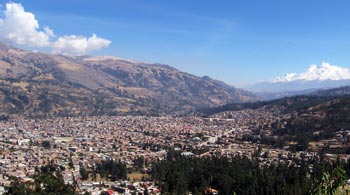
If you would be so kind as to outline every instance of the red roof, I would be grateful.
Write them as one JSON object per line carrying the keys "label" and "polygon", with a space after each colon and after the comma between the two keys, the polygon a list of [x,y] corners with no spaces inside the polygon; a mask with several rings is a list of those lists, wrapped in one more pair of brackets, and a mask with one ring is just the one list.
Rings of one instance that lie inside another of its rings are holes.
{"label": "red roof", "polygon": [[111,189],[107,191],[109,195],[113,195],[114,194],[114,190],[111,190]]}

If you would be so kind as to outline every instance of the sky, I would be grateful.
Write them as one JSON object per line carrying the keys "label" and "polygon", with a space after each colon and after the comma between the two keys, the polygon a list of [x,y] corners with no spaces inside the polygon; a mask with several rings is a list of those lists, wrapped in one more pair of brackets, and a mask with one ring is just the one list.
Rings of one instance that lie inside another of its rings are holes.
{"label": "sky", "polygon": [[326,69],[324,64],[333,63],[337,73],[343,70],[348,72],[340,75],[348,75],[350,63],[349,51],[350,45],[350,1],[342,0],[333,1],[323,0],[239,0],[178,0],[174,1],[152,0],[54,0],[47,1],[41,0],[22,0],[6,1],[0,0],[0,41],[22,48],[66,55],[108,55],[145,62],[167,64],[185,72],[200,76],[206,75],[236,86],[240,86],[261,81],[272,81],[278,79],[288,79],[292,75],[302,75],[316,68],[315,72]]}

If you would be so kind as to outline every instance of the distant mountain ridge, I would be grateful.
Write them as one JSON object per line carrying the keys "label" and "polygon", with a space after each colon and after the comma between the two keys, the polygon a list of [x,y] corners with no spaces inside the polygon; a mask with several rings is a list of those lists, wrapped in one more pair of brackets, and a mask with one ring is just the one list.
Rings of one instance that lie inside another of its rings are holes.
{"label": "distant mountain ridge", "polygon": [[281,92],[311,90],[333,88],[350,85],[350,80],[348,79],[345,79],[341,80],[298,80],[279,82],[262,82],[246,87],[247,90],[250,90],[256,92]]}
{"label": "distant mountain ridge", "polygon": [[[232,111],[236,111],[248,109],[256,109],[260,108],[265,107],[269,109],[272,108],[277,109],[281,111],[287,112],[300,111],[306,111],[311,108],[320,105],[330,105],[334,102],[341,102],[345,105],[350,106],[350,86],[346,86],[344,87],[335,88],[324,90],[318,90],[306,93],[306,94],[280,98],[272,100],[264,101],[260,101],[244,103],[230,103],[222,106],[216,107],[207,108],[196,110],[200,114],[209,115],[213,115],[221,112]],[[339,115],[342,113],[338,113]]]}
{"label": "distant mountain ridge", "polygon": [[336,88],[329,89],[319,90],[309,93],[309,95],[316,96],[339,96],[350,95],[350,86],[345,86]]}
{"label": "distant mountain ridge", "polygon": [[297,95],[308,94],[312,94],[313,92],[317,92],[321,90],[325,90],[350,86],[350,80],[326,80],[322,81],[316,80],[309,81],[301,80],[294,80],[296,81],[284,82],[265,82],[259,83],[245,88],[254,92],[256,95],[260,97],[264,100],[269,100],[292,96]]}
{"label": "distant mountain ridge", "polygon": [[33,117],[69,116],[84,115],[96,115],[107,114],[111,115],[128,114],[143,114],[156,115],[187,111],[202,107],[217,106],[232,102],[241,102],[254,101],[258,99],[255,95],[247,91],[233,87],[209,77],[198,77],[178,70],[167,65],[145,63],[105,56],[92,57],[88,56],[72,57],[31,52],[0,44],[0,100],[1,106],[0,113],[9,114],[15,114]]}

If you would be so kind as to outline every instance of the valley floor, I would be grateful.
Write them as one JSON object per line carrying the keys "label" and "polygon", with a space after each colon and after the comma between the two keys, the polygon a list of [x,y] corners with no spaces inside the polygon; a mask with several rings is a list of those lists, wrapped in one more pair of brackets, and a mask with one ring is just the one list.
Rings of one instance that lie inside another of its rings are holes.
{"label": "valley floor", "polygon": [[[65,182],[71,184],[77,182],[81,190],[99,194],[102,189],[108,189],[112,186],[117,186],[129,192],[136,191],[143,193],[140,181],[149,179],[148,175],[135,170],[141,170],[146,173],[152,169],[150,162],[165,159],[168,150],[178,151],[185,156],[207,157],[218,156],[227,157],[244,156],[257,158],[263,166],[280,163],[290,163],[295,158],[307,161],[319,156],[322,149],[326,144],[328,148],[337,147],[346,147],[343,141],[344,137],[337,136],[333,139],[311,142],[309,148],[303,151],[291,150],[292,142],[281,148],[257,142],[244,140],[245,136],[255,136],[254,127],[273,121],[279,116],[269,112],[248,110],[229,113],[229,119],[227,113],[208,118],[194,117],[151,117],[137,116],[109,117],[105,116],[97,117],[70,117],[41,120],[33,120],[19,119],[0,122],[0,145],[1,149],[0,164],[0,185],[5,186],[10,185],[9,176],[20,177],[23,181],[28,180],[35,174],[35,168],[44,164],[53,163],[65,168],[62,172]],[[81,169],[94,169],[97,164],[107,160],[112,160],[126,164],[129,171],[128,180],[120,180],[113,182],[107,179],[92,178],[90,172],[90,179],[86,180],[81,176]],[[350,158],[350,154],[336,154],[324,152],[322,157],[330,161],[341,159],[346,160]],[[151,182],[147,183],[149,193],[158,193],[160,187]],[[144,159],[140,166],[136,164],[140,158]],[[132,190],[128,189],[128,185],[136,186]],[[265,130],[265,134],[269,134],[269,130]],[[310,166],[310,171],[314,167]]]}

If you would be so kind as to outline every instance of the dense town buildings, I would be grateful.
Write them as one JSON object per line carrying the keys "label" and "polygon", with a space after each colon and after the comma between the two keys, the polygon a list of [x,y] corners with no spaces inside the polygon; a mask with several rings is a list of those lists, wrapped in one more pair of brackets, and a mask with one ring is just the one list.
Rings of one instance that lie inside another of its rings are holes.
{"label": "dense town buildings", "polygon": [[[186,117],[175,117],[171,116],[163,117],[128,116],[112,117],[108,116],[90,117],[69,117],[40,120],[28,119],[19,119],[0,122],[0,146],[1,150],[0,163],[0,186],[9,186],[8,176],[20,177],[23,181],[30,180],[35,172],[35,167],[52,162],[64,168],[62,172],[65,182],[70,183],[77,182],[80,190],[89,192],[93,194],[99,194],[103,190],[111,190],[112,187],[124,189],[123,193],[126,194],[137,191],[140,195],[144,193],[145,183],[137,181],[99,181],[95,179],[81,180],[80,170],[81,166],[88,168],[94,167],[99,162],[110,159],[122,162],[132,166],[136,158],[142,157],[150,162],[163,159],[169,149],[179,150],[185,156],[196,155],[200,157],[215,155],[228,156],[244,155],[251,157],[256,151],[260,150],[259,158],[262,163],[266,164],[280,162],[287,162],[292,158],[311,158],[317,155],[318,150],[313,150],[294,152],[289,151],[288,147],[282,148],[275,148],[265,145],[242,140],[243,135],[253,135],[257,126],[263,126],[263,133],[269,136],[271,123],[282,118],[279,112],[273,112],[260,109],[221,113],[210,118],[204,118],[192,116]],[[322,144],[339,144],[344,137],[340,136],[349,136],[350,132],[344,132],[333,140],[323,140]],[[158,188],[153,182],[148,182],[146,190],[155,194],[160,193]],[[329,159],[338,157],[349,158],[344,154],[340,155],[328,154]],[[116,190],[113,194],[120,194]]]}

